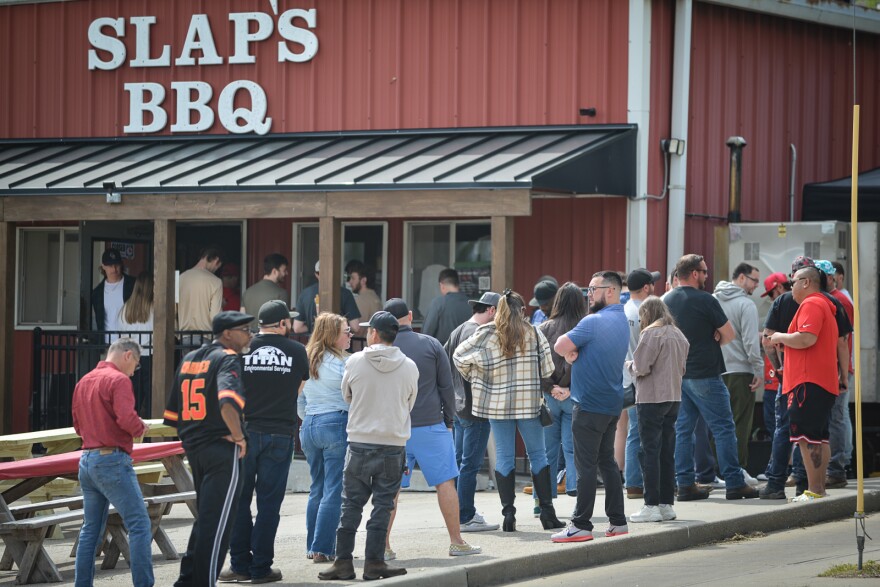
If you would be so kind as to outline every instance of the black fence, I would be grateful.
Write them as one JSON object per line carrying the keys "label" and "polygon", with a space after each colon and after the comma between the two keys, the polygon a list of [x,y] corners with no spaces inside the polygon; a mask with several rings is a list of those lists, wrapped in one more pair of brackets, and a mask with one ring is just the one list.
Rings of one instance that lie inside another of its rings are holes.
{"label": "black fence", "polygon": [[[152,357],[152,332],[109,331],[47,330],[35,328],[33,334],[33,366],[30,411],[30,430],[42,430],[72,426],[72,396],[77,381],[96,366],[105,355],[110,343],[121,336],[129,337],[139,342],[144,350],[141,360],[141,368],[135,372],[132,380],[138,414],[145,419],[151,417]],[[185,354],[212,339],[210,332],[179,331],[175,333],[174,362],[176,366]],[[352,339],[351,353],[362,350],[366,341],[359,336]],[[308,334],[291,334],[291,338],[304,344],[308,343]]]}

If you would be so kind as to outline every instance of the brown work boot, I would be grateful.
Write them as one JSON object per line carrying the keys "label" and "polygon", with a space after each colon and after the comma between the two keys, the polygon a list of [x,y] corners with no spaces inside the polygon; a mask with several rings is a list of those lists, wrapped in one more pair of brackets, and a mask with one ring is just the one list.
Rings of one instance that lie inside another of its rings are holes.
{"label": "brown work boot", "polygon": [[403,575],[407,574],[407,570],[404,568],[397,568],[389,567],[384,561],[370,560],[366,560],[364,566],[363,575],[363,579],[367,581]]}
{"label": "brown work boot", "polygon": [[627,499],[642,499],[644,496],[643,488],[639,487],[626,487],[626,495]]}
{"label": "brown work boot", "polygon": [[679,486],[677,496],[678,501],[690,501],[706,499],[710,496],[707,490],[700,488],[695,484],[694,485],[684,486]]}
{"label": "brown work boot", "polygon": [[356,577],[355,571],[353,565],[353,559],[350,558],[346,559],[337,559],[331,568],[326,571],[318,573],[318,578],[322,580],[354,580]]}

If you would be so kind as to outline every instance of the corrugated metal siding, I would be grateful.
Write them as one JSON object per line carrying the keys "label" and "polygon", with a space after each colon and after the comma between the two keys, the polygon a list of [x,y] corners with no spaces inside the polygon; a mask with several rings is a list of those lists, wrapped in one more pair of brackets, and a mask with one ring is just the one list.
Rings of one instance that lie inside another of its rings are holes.
{"label": "corrugated metal siding", "polygon": [[[227,61],[233,37],[228,13],[270,9],[268,4],[233,0],[206,3],[195,0],[131,2],[98,0],[0,7],[0,45],[8,57],[0,62],[0,137],[119,137],[129,117],[125,82],[158,82],[167,88],[166,107],[173,107],[170,80],[204,80],[213,86],[215,108],[221,89],[233,79],[255,79],[267,93],[273,132],[620,122],[626,121],[627,2],[615,0],[315,0],[320,51],[310,63],[277,63],[278,34],[252,46],[256,64],[132,69],[126,65],[115,71],[88,71],[88,24],[96,17],[125,17],[129,60],[133,54],[135,35],[128,18],[137,15],[156,15],[151,44],[154,57],[162,44],[171,44],[172,62],[180,53],[192,13],[208,14],[219,54]],[[578,115],[579,107],[596,107],[598,116],[587,120]],[[217,120],[210,132],[226,133]],[[169,126],[176,118],[169,112]]]}
{"label": "corrugated metal siding", "polygon": [[623,198],[580,198],[576,199],[540,199],[533,202],[532,216],[516,218],[514,231],[515,289],[524,295],[531,294],[538,277],[546,274],[553,275],[559,282],[574,281],[583,286],[588,284],[593,273],[603,269],[626,270],[626,216],[627,200]]}
{"label": "corrugated metal siding", "polygon": [[[852,120],[852,31],[695,2],[690,107],[687,212],[726,217],[728,210],[729,152],[724,143],[729,136],[742,135],[748,142],[743,158],[742,218],[747,221],[780,221],[789,219],[790,142],[796,145],[798,152],[796,184],[796,218],[800,218],[800,203],[803,184],[849,175]],[[862,105],[860,153],[860,170],[866,170],[880,165],[880,120],[876,110],[880,80],[880,37],[860,33],[857,38],[857,62],[858,98]],[[690,217],[687,222],[685,248],[711,258],[713,231],[719,221]]]}
{"label": "corrugated metal siding", "polygon": [[[255,283],[263,277],[263,259],[270,253],[280,253],[287,257],[291,264],[289,270],[292,275],[296,270],[296,260],[291,258],[292,242],[292,219],[262,219],[247,221],[247,245],[246,249],[247,261],[247,270],[246,283],[242,284],[242,290]],[[292,279],[290,275],[282,287],[290,291]],[[247,308],[249,312],[255,312],[259,309]]]}
{"label": "corrugated metal siding", "polygon": [[[674,0],[652,3],[651,76],[651,95],[650,110],[648,186],[649,192],[654,195],[662,194],[664,178],[664,159],[659,147],[660,140],[671,137],[671,101],[675,5]],[[648,200],[647,264],[650,269],[660,271],[665,277],[669,269],[666,265],[668,221],[668,200]]]}

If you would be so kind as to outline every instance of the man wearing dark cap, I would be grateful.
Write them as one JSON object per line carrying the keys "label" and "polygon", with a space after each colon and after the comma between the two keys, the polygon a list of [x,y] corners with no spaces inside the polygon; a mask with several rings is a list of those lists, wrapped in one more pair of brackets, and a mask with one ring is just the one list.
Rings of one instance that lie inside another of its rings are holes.
{"label": "man wearing dark cap", "polygon": [[[316,280],[313,284],[303,289],[297,299],[296,311],[299,315],[294,319],[293,328],[295,333],[310,333],[313,328],[315,319],[322,309],[327,312],[333,309],[326,307],[321,307],[319,296],[320,260],[315,265],[314,273]],[[358,334],[361,315],[352,292],[344,287],[340,286],[340,302],[341,306],[340,313],[346,318],[353,333]]]}
{"label": "man wearing dark cap", "polygon": [[346,455],[343,476],[342,511],[337,533],[336,560],[331,568],[317,575],[322,580],[354,580],[353,553],[356,533],[361,521],[363,508],[372,495],[372,513],[367,525],[363,579],[370,580],[407,574],[405,569],[388,567],[384,559],[384,548],[389,521],[406,462],[405,446],[410,434],[410,411],[416,402],[419,375],[417,366],[393,345],[399,330],[398,320],[387,311],[375,312],[369,322],[360,325],[367,328],[365,349],[348,358],[342,382],[343,399],[350,404],[347,429],[349,444]]}
{"label": "man wearing dark cap", "polygon": [[534,325],[539,325],[548,319],[551,312],[553,301],[558,290],[558,283],[556,279],[548,275],[541,277],[534,287],[534,296],[529,303],[530,307],[538,308],[532,313],[531,322]]}
{"label": "man wearing dark cap", "polygon": [[[249,580],[253,583],[265,583],[282,580],[281,570],[271,568],[274,557],[274,542],[280,518],[279,512],[284,496],[294,448],[294,433],[297,422],[296,406],[298,393],[309,374],[309,364],[304,345],[288,338],[296,312],[291,312],[283,300],[272,300],[262,304],[258,317],[261,331],[251,340],[250,353],[243,355],[243,378],[247,394],[245,412],[249,449],[242,463],[243,482],[240,502],[235,514],[230,543],[230,567],[221,573],[220,582],[236,582]],[[257,518],[251,518],[251,503],[256,490]]]}
{"label": "man wearing dark cap", "polygon": [[421,332],[435,338],[442,344],[446,342],[451,332],[462,323],[468,320],[471,314],[471,310],[467,302],[467,296],[460,291],[459,275],[455,269],[447,268],[440,272],[438,278],[441,295],[434,299],[426,313]]}
{"label": "man wearing dark cap", "polygon": [[182,558],[176,587],[214,585],[225,558],[233,518],[241,488],[239,461],[248,451],[241,418],[245,407],[245,393],[242,381],[241,353],[246,351],[251,339],[249,324],[255,317],[236,311],[222,311],[212,319],[213,342],[186,354],[177,371],[174,387],[170,392],[164,416],[165,423],[176,427],[191,466],[197,496],[198,514],[192,529],[186,552]]}
{"label": "man wearing dark cap", "polygon": [[[414,332],[412,328],[412,314],[404,300],[393,297],[385,303],[385,310],[397,318],[400,330],[393,344],[416,364],[419,372],[417,400],[411,411],[411,435],[406,444],[407,470],[402,481],[402,487],[409,487],[413,467],[418,463],[428,485],[436,488],[439,506],[446,525],[450,540],[449,552],[450,556],[478,554],[481,548],[465,543],[461,536],[459,520],[459,505],[455,482],[459,473],[455,455],[455,447],[451,432],[455,410],[455,400],[449,359],[439,342],[431,336]],[[394,556],[390,543],[390,530],[396,514],[392,513],[386,547],[389,559]]]}
{"label": "man wearing dark cap", "polygon": [[[95,320],[92,326],[95,330],[112,331],[119,330],[118,317],[125,303],[132,295],[136,279],[124,273],[123,261],[120,252],[115,249],[107,249],[102,253],[101,270],[104,278],[91,292],[91,304]],[[107,342],[109,343],[116,339],[118,335],[107,336]]]}
{"label": "man wearing dark cap", "polygon": [[461,532],[472,532],[497,530],[500,525],[487,523],[481,513],[477,512],[474,506],[474,496],[476,489],[476,479],[486,453],[491,428],[488,419],[472,415],[472,403],[471,386],[454,366],[452,356],[458,346],[476,332],[478,327],[493,321],[500,295],[490,291],[483,294],[479,300],[469,300],[473,313],[472,317],[453,331],[444,347],[449,360],[455,397],[454,434],[456,461],[460,468],[457,489],[459,504],[459,519]]}
{"label": "man wearing dark cap", "polygon": [[[643,268],[638,268],[631,271],[625,281],[630,293],[630,298],[624,305],[624,313],[627,319],[629,327],[629,344],[626,357],[626,361],[632,361],[634,351],[638,344],[640,332],[639,308],[642,302],[649,296],[654,294],[654,284],[661,280],[663,276],[658,272],[651,272]],[[627,499],[637,499],[643,497],[643,481],[639,459],[640,441],[637,410],[634,405],[625,410],[628,418],[624,465],[624,476]],[[635,383],[628,369],[623,369],[623,385],[624,391]]]}

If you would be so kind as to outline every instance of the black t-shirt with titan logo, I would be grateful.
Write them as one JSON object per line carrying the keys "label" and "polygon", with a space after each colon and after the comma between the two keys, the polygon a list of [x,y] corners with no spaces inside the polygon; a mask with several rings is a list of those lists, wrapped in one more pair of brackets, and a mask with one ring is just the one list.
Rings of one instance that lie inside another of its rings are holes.
{"label": "black t-shirt with titan logo", "polygon": [[248,431],[256,431],[267,434],[294,436],[297,419],[296,407],[298,392],[301,383],[309,377],[309,365],[305,347],[300,343],[278,334],[257,334],[251,341],[250,352],[242,357],[247,403],[245,410]]}
{"label": "black t-shirt with titan logo", "polygon": [[229,403],[242,415],[245,405],[241,358],[234,351],[214,342],[189,353],[184,357],[177,371],[174,386],[169,395],[164,416],[165,423],[176,427],[185,451],[197,449],[202,445],[218,441],[231,433],[221,415],[221,405]]}

